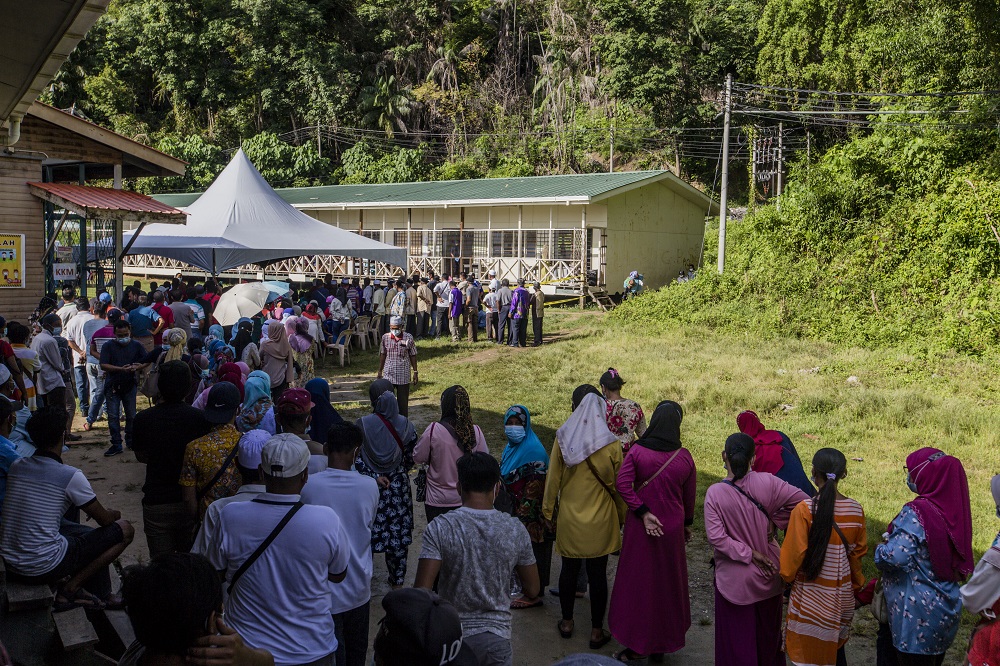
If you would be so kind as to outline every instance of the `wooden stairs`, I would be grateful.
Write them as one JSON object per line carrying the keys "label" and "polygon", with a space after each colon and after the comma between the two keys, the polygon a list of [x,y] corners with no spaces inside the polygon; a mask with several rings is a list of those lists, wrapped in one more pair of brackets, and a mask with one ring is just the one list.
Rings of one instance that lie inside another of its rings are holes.
{"label": "wooden stairs", "polygon": [[597,304],[603,311],[607,312],[612,310],[615,308],[615,304],[606,290],[602,287],[596,287],[588,285],[587,288],[587,293],[591,300]]}

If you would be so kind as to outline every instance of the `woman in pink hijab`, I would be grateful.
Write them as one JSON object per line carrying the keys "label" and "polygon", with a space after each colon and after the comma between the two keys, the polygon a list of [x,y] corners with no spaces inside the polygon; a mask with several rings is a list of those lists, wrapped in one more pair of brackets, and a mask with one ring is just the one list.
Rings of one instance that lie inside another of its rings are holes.
{"label": "woman in pink hijab", "polygon": [[314,363],[312,353],[313,338],[309,333],[309,320],[300,316],[290,316],[283,321],[293,354],[296,373],[296,379],[290,384],[294,387],[301,388],[314,377]]}
{"label": "woman in pink hijab", "polygon": [[796,449],[787,435],[779,431],[766,429],[755,412],[748,410],[740,413],[736,420],[740,432],[749,436],[754,440],[756,453],[752,468],[755,472],[771,474],[797,488],[811,497],[815,496],[816,490],[805,471]]}

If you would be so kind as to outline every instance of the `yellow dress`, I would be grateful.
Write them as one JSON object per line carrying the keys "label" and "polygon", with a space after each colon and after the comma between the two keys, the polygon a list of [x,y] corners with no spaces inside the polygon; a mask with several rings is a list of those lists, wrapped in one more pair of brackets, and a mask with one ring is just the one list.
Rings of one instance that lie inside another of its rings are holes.
{"label": "yellow dress", "polygon": [[[612,496],[595,477],[586,461],[572,467],[565,465],[558,442],[554,443],[552,450],[542,506],[544,518],[551,520],[558,504],[556,523],[556,550],[563,557],[586,559],[600,557],[621,549],[621,525],[628,508],[617,492]],[[622,446],[616,440],[590,455],[589,459],[597,473],[608,487],[614,490],[617,474],[623,460]]]}

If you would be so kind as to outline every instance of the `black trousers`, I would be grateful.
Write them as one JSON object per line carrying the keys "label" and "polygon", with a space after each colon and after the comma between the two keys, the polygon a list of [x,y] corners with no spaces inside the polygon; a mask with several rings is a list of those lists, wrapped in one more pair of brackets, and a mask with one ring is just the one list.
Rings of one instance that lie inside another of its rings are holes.
{"label": "black trousers", "polygon": [[417,337],[423,337],[427,335],[428,330],[429,312],[418,312],[416,316],[417,320]]}
{"label": "black trousers", "polygon": [[336,666],[367,666],[366,660],[369,638],[369,626],[370,604],[366,603],[356,608],[342,613],[334,614],[335,632],[338,644],[336,652]]}
{"label": "black trousers", "polygon": [[608,590],[607,573],[608,555],[588,559],[562,558],[562,567],[559,578],[560,602],[563,620],[573,620],[574,616],[575,595],[570,591],[576,589],[576,583],[581,567],[585,566],[590,588],[591,614],[592,628],[599,629],[603,628],[604,620],[608,602]]}
{"label": "black trousers", "polygon": [[408,416],[408,402],[410,390],[410,384],[402,384],[400,385],[394,385],[395,392],[400,414],[404,416]]}
{"label": "black trousers", "polygon": [[508,305],[499,307],[497,338],[496,339],[499,344],[505,344],[508,342],[509,332],[508,327],[510,322],[509,315],[510,307]]}
{"label": "black trousers", "polygon": [[534,346],[540,346],[542,343],[543,317],[532,316],[533,333],[534,341]]}
{"label": "black trousers", "polygon": [[406,330],[411,336],[416,337],[417,326],[416,321],[416,314],[405,315],[406,326]]}
{"label": "black trousers", "polygon": [[518,345],[522,347],[527,347],[527,331],[528,321],[526,317],[522,317],[519,321],[518,331]]}
{"label": "black trousers", "polygon": [[435,308],[435,313],[437,318],[436,322],[436,334],[438,338],[450,335],[450,331],[449,330],[450,326],[448,312],[448,308]]}

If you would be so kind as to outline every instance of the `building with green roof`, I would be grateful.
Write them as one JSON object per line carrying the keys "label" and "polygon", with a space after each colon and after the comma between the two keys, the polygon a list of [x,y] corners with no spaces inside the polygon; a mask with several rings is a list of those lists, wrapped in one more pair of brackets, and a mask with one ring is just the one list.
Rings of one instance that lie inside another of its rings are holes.
{"label": "building with green roof", "polygon": [[[668,171],[627,172],[367,185],[344,185],[277,189],[278,193],[293,206],[324,222],[409,250],[410,272],[453,274],[466,270],[485,277],[492,269],[501,278],[536,280],[546,283],[575,282],[588,273],[613,293],[632,269],[644,274],[648,286],[656,287],[665,284],[689,263],[698,264],[707,216],[717,213],[717,204],[696,188]],[[324,273],[379,276],[390,269],[360,260],[310,257],[289,260],[268,268],[268,274],[287,274],[301,279]],[[200,193],[156,195],[162,203],[182,208],[196,201]]]}

